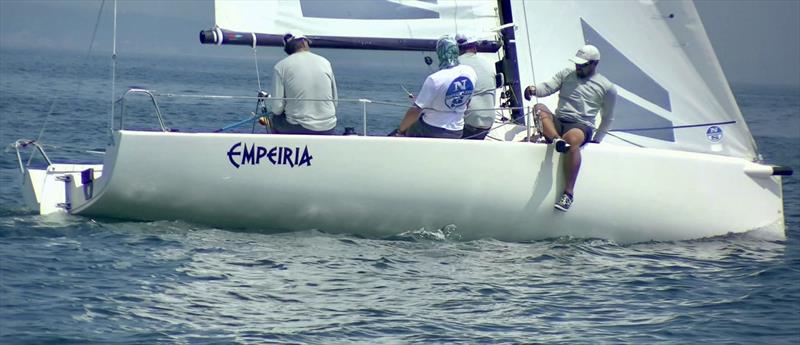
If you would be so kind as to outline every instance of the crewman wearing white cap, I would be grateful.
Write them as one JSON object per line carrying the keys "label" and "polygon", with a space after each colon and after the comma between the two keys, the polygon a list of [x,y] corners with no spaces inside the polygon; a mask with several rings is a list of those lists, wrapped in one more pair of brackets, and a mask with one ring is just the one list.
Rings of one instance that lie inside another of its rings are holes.
{"label": "crewman wearing white cap", "polygon": [[[555,114],[543,104],[535,104],[534,111],[541,116],[543,130],[543,134],[548,141],[554,143],[557,151],[567,155],[564,161],[565,185],[563,194],[555,205],[556,210],[567,211],[574,201],[574,189],[581,163],[580,148],[589,141],[600,143],[607,132],[613,119],[613,112],[616,96],[616,88],[610,81],[595,71],[602,55],[594,45],[585,45],[578,50],[574,57],[569,59],[575,64],[559,72],[549,81],[529,86],[525,89],[525,99],[530,100],[532,96],[543,97],[559,92],[559,100]],[[601,122],[596,132],[594,130],[595,117],[601,113]]]}
{"label": "crewman wearing white cap", "polygon": [[477,76],[477,81],[474,92],[464,117],[465,122],[462,137],[463,139],[480,140],[484,139],[494,123],[496,115],[495,106],[496,99],[495,94],[496,87],[495,82],[495,67],[493,62],[478,54],[478,41],[475,35],[456,34],[456,39],[460,50],[459,63],[472,67],[475,71]]}
{"label": "crewman wearing white cap", "polygon": [[[309,47],[310,39],[301,33],[295,31],[285,34],[283,38],[285,52],[290,55],[275,64],[273,78],[274,87],[273,97],[290,99],[273,101],[271,109],[273,132],[280,134],[333,134],[337,122],[336,115],[336,105],[338,97],[336,83],[330,62],[323,57],[311,52]],[[310,99],[305,102],[301,99]]]}

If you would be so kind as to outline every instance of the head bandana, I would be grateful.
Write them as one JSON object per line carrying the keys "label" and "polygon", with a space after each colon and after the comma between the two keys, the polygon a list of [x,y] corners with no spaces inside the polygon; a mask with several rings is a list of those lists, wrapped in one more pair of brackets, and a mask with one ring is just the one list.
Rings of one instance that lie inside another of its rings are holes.
{"label": "head bandana", "polygon": [[456,42],[452,37],[446,36],[437,41],[436,49],[439,62],[439,69],[445,69],[453,67],[459,65],[458,57],[459,55],[459,50]]}

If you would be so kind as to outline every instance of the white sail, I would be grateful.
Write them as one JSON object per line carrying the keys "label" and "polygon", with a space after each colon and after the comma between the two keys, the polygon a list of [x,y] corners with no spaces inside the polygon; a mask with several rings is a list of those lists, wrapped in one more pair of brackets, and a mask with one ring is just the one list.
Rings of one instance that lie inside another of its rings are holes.
{"label": "white sail", "polygon": [[[514,17],[521,82],[523,86],[546,80],[571,63],[567,59],[586,43],[599,47],[602,57],[597,70],[618,86],[619,93],[611,135],[605,138],[610,143],[718,154],[757,160],[758,156],[752,136],[741,115],[692,2],[666,1],[594,1],[512,1]],[[552,107],[558,102],[555,96],[539,100]]]}
{"label": "white sail", "polygon": [[380,1],[338,0],[327,1],[311,0],[285,0],[259,1],[237,0],[215,0],[215,25],[221,29],[238,32],[275,35],[282,35],[288,31],[297,30],[311,37],[318,37],[395,39],[400,40],[418,39],[433,40],[447,34],[453,35],[461,30],[476,32],[489,31],[499,26],[495,1],[421,1],[385,0]]}

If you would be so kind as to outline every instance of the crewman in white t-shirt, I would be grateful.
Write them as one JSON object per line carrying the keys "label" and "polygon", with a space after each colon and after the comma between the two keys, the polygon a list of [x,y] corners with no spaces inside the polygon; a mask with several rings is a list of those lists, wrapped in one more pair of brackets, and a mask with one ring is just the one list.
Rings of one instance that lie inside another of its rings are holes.
{"label": "crewman in white t-shirt", "polygon": [[475,88],[477,77],[473,68],[465,65],[460,65],[458,60],[459,50],[455,40],[449,36],[445,36],[437,41],[436,47],[440,70],[427,77],[412,106],[408,109],[397,131],[397,135],[413,137],[423,137],[461,139],[464,124],[464,115]]}

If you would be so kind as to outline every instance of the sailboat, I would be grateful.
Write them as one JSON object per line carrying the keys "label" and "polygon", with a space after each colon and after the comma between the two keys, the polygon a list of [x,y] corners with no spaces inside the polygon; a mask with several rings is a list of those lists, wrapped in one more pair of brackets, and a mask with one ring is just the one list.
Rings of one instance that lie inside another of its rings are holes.
{"label": "sailboat", "polygon": [[[148,90],[130,89],[120,99],[133,92],[152,96],[160,131],[126,130],[119,114],[112,118],[111,138],[102,164],[52,163],[38,142],[19,140],[16,149],[35,148],[48,162],[43,168],[25,164],[19,157],[25,203],[42,214],[63,213],[82,216],[136,220],[179,220],[227,228],[275,232],[310,230],[380,237],[421,229],[452,229],[463,239],[493,238],[506,241],[524,241],[566,236],[606,239],[622,243],[695,239],[754,231],[780,239],[785,238],[782,178],[793,170],[764,163],[733,96],[693,3],[681,1],[406,1],[215,1],[215,26],[200,33],[201,43],[223,45],[281,46],[283,33],[297,29],[311,38],[314,47],[357,49],[432,51],[439,36],[464,32],[480,32],[484,37],[478,48],[497,57],[502,109],[498,109],[498,123],[484,141],[388,137],[382,134],[349,136],[321,136],[171,131],[163,124],[155,97]],[[602,144],[588,144],[583,150],[583,164],[575,192],[576,202],[567,214],[552,208],[563,189],[562,156],[549,144],[524,141],[536,130],[530,108],[536,100],[555,109],[556,97],[525,101],[521,89],[551,76],[568,64],[567,58],[585,43],[597,46],[604,55],[598,70],[619,88],[614,127]]]}

